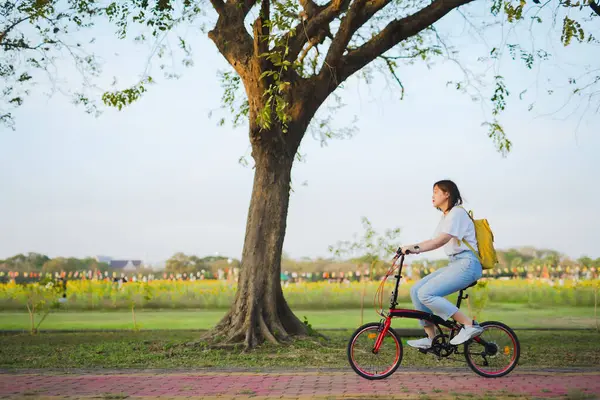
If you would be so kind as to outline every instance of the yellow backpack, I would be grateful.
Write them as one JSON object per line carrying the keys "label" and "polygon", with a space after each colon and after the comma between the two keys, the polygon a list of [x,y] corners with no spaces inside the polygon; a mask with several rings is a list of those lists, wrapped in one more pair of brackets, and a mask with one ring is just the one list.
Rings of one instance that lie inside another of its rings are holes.
{"label": "yellow backpack", "polygon": [[475,220],[473,217],[473,212],[469,210],[468,214],[472,221],[473,221],[475,230],[477,243],[479,252],[476,252],[472,246],[467,241],[463,239],[462,242],[473,251],[480,261],[483,269],[492,269],[498,262],[496,251],[493,244],[494,240],[493,232],[492,232],[487,219],[481,219]]}

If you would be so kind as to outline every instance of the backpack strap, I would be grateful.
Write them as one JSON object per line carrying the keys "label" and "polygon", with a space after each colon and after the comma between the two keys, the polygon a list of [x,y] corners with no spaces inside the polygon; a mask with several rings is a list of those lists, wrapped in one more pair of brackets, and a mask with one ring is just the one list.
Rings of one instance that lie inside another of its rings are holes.
{"label": "backpack strap", "polygon": [[463,209],[467,214],[472,221],[474,222],[473,214],[472,210],[468,211],[462,206],[458,206],[458,207]]}
{"label": "backpack strap", "polygon": [[[482,260],[478,253],[479,252],[476,252],[472,246],[463,238],[461,241],[463,243],[471,250],[481,263],[482,263]],[[469,217],[473,222],[474,225],[475,223],[475,222],[473,218],[473,214],[472,211],[467,211],[464,207],[460,206],[459,207],[461,208],[466,212]]]}
{"label": "backpack strap", "polygon": [[476,256],[479,259],[480,263],[482,262],[480,257],[479,255],[469,243],[464,239],[462,239],[461,242],[465,244]]}

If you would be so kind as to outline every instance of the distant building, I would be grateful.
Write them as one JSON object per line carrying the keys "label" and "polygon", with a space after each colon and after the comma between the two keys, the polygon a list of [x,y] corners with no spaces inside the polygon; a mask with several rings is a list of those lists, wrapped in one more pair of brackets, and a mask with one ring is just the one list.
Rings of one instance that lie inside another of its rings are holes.
{"label": "distant building", "polygon": [[104,256],[96,256],[95,259],[98,262],[103,263],[110,264],[112,257]]}
{"label": "distant building", "polygon": [[135,271],[142,264],[142,260],[111,260],[109,264],[111,268],[118,269],[120,269],[124,271]]}
{"label": "distant building", "polygon": [[108,264],[111,268],[120,270],[125,271],[134,271],[138,269],[142,264],[142,260],[116,260],[110,257],[106,256],[96,256],[96,261],[101,262]]}

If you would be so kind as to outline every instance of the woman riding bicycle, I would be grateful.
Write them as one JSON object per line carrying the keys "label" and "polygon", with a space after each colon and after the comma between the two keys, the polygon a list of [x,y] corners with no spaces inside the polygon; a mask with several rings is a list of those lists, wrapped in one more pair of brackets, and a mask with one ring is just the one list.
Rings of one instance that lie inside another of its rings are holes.
{"label": "woman riding bicycle", "polygon": [[[417,254],[437,249],[442,247],[449,258],[449,265],[439,269],[420,280],[411,289],[411,299],[416,309],[437,315],[446,321],[451,317],[463,326],[458,335],[449,342],[453,345],[459,345],[482,333],[483,329],[444,297],[462,289],[479,279],[482,275],[482,266],[477,256],[462,241],[468,242],[478,252],[475,230],[473,222],[465,209],[460,206],[463,202],[459,191],[455,183],[449,180],[443,180],[434,184],[432,200],[434,207],[443,212],[441,219],[434,234],[434,238],[417,244],[401,247],[402,253],[407,254],[412,253]],[[424,327],[427,337],[420,339],[407,341],[408,345],[416,348],[427,349],[432,346],[432,340],[436,334],[436,329],[434,325],[420,319],[420,324]]]}

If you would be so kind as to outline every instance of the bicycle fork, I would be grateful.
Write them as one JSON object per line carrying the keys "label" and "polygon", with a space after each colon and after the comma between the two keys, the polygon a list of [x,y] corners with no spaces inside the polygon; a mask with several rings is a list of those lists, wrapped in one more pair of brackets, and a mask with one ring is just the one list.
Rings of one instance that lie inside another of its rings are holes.
{"label": "bicycle fork", "polygon": [[377,354],[379,350],[384,338],[388,331],[391,325],[391,316],[389,316],[385,318],[387,319],[381,321],[381,322],[383,326],[379,331],[379,333],[372,351],[375,354]]}

